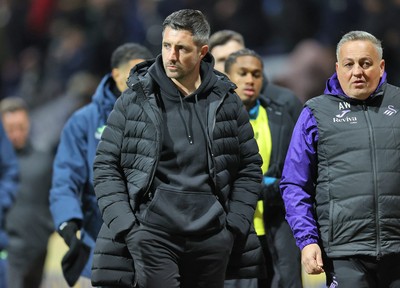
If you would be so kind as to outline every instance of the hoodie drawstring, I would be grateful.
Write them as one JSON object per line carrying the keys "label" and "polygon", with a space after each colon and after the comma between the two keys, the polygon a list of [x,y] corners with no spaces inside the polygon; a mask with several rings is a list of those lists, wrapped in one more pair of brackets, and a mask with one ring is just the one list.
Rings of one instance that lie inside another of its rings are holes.
{"label": "hoodie drawstring", "polygon": [[184,123],[187,136],[190,145],[191,144],[192,146],[193,142],[193,139],[189,125],[187,120],[185,119],[188,118],[189,118],[190,114],[188,117],[185,117],[186,110],[189,115],[190,113],[189,109],[185,109],[185,105],[183,101],[181,96],[179,94],[179,98],[181,103],[181,110],[182,112],[181,116]]}

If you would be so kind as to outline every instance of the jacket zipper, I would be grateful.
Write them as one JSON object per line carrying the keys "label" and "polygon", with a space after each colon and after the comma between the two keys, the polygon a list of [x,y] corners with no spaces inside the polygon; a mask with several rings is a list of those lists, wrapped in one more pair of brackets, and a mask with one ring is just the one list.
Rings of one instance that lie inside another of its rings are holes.
{"label": "jacket zipper", "polygon": [[381,256],[380,231],[379,214],[379,210],[377,198],[378,196],[377,179],[376,156],[374,136],[371,120],[369,116],[368,110],[368,106],[367,106],[364,101],[363,105],[363,109],[366,120],[367,123],[370,140],[370,145],[372,164],[372,169],[374,177],[373,178],[374,203],[375,210],[376,232],[376,237],[377,241],[376,246],[377,258],[378,260]]}
{"label": "jacket zipper", "polygon": [[[150,200],[154,197],[151,190],[150,192],[151,184],[153,181],[155,174],[157,165],[159,161],[159,157],[160,153],[156,153],[155,160],[155,162],[152,168],[149,179],[147,183],[147,187],[142,196],[142,199],[146,197],[147,195]],[[158,142],[157,143],[158,146],[155,149],[160,150],[161,145],[160,145],[162,137],[162,129],[160,129],[158,125],[152,121],[154,125],[156,128],[158,137],[157,138]],[[155,117],[157,113],[154,110],[151,106],[151,102],[147,102],[148,105],[150,109],[147,110],[144,106],[143,108],[148,114],[153,113]],[[149,118],[153,119],[152,117]]]}

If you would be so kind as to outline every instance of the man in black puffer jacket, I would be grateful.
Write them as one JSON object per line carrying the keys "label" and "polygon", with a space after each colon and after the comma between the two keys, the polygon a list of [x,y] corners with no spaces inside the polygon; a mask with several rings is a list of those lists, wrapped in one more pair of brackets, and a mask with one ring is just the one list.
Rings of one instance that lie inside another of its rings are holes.
{"label": "man in black puffer jacket", "polygon": [[97,239],[92,274],[93,286],[158,287],[200,287],[221,288],[226,277],[263,277],[262,252],[252,225],[255,207],[259,196],[262,162],[247,113],[239,97],[234,92],[235,86],[224,75],[213,70],[213,58],[208,52],[209,25],[200,11],[185,9],[173,13],[164,20],[163,28],[162,54],[154,60],[140,64],[132,71],[128,81],[128,88],[117,101],[109,117],[98,148],[94,164],[94,186],[104,223]]}

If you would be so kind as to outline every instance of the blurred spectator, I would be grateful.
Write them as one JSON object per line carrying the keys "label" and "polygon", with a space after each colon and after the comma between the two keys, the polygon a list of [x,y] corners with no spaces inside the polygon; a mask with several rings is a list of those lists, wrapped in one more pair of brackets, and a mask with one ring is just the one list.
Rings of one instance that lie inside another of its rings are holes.
{"label": "blurred spectator", "polygon": [[3,127],[2,121],[0,121],[0,200],[1,198],[0,205],[0,287],[7,287],[7,253],[6,249],[8,244],[8,237],[5,228],[5,220],[7,212],[14,202],[18,187],[19,175],[19,171],[18,160],[12,145]]}
{"label": "blurred spectator", "polygon": [[[14,0],[12,1],[4,0],[0,2],[0,16],[1,20],[0,27],[3,35],[1,50],[4,58],[0,59],[1,71],[0,98],[4,98],[9,95],[21,95],[18,90],[20,85],[20,77],[23,72],[20,61],[26,61],[20,55],[29,47],[34,49],[29,49],[39,51],[39,58],[40,62],[44,56],[49,35],[48,27],[55,8],[55,4],[56,0],[38,0],[34,1]],[[35,98],[36,94],[29,94],[31,98]],[[38,63],[40,70],[43,63]]]}
{"label": "blurred spectator", "polygon": [[85,34],[81,26],[67,21],[60,20],[53,24],[53,38],[49,45],[44,65],[43,76],[42,80],[43,84],[42,88],[36,97],[33,107],[38,106],[50,100],[60,96],[66,88],[66,84],[68,79],[77,72],[86,69],[88,66],[88,55],[90,55],[89,45]]}
{"label": "blurred spectator", "polygon": [[[62,236],[69,248],[62,260],[63,275],[69,285],[73,286],[81,275],[90,280],[93,251],[98,232],[103,222],[98,208],[93,186],[93,162],[98,144],[108,116],[112,109],[116,100],[127,87],[126,82],[131,68],[140,62],[153,57],[149,50],[143,46],[135,43],[129,43],[119,46],[111,55],[111,72],[104,76],[92,98],[91,102],[74,113],[68,120],[63,129],[54,162],[52,185],[50,192],[50,207],[57,231]],[[80,230],[80,239],[75,233]]]}
{"label": "blurred spectator", "polygon": [[244,48],[245,47],[244,40],[243,36],[239,33],[235,31],[226,29],[224,30],[217,31],[210,36],[209,43],[209,52],[213,55],[215,63],[214,66],[215,69],[221,72],[224,72],[224,67],[226,59],[228,58],[230,54]]}
{"label": "blurred spectator", "polygon": [[[27,101],[29,106],[33,107],[32,103],[38,104],[61,95],[69,78],[78,70],[84,69],[99,77],[108,72],[107,56],[121,43],[132,41],[144,44],[155,54],[159,51],[161,20],[172,11],[185,7],[203,10],[211,24],[212,31],[230,29],[240,32],[245,38],[248,47],[269,56],[291,53],[299,43],[306,39],[313,39],[328,47],[333,47],[344,30],[353,29],[367,30],[381,38],[385,44],[385,58],[389,61],[388,69],[393,81],[400,81],[400,55],[397,51],[400,45],[400,29],[397,19],[400,13],[398,0],[330,0],[326,1],[308,0],[303,1],[289,0],[257,0],[250,3],[240,0],[177,0],[173,1],[159,0],[38,0],[34,1],[14,0],[2,0],[0,4],[0,36],[2,45],[0,55],[1,74],[0,91],[0,99],[10,95],[29,95],[33,100]],[[35,60],[35,73],[29,72],[26,76],[26,57],[20,53],[27,54]],[[34,90],[34,94],[18,93],[27,88]],[[30,53],[23,52],[29,47]]]}
{"label": "blurred spectator", "polygon": [[48,31],[48,27],[52,17],[56,4],[57,0],[37,0],[33,1],[17,0],[5,1],[10,14],[7,25],[7,30],[10,48],[13,53],[19,53],[28,46],[37,45],[42,48],[45,46],[42,46],[46,40]]}
{"label": "blurred spectator", "polygon": [[18,86],[16,90],[16,95],[21,95],[19,96],[25,100],[27,107],[33,107],[37,100],[36,99],[39,92],[39,83],[41,71],[41,61],[42,55],[37,47],[33,46],[29,46],[20,52],[19,57],[19,81]]}
{"label": "blurred spectator", "polygon": [[[388,81],[396,86],[400,86],[400,25],[399,21],[400,17],[400,0],[387,0],[387,7],[382,7],[383,5],[376,0],[369,0],[368,2],[372,2],[370,11],[374,9],[374,21],[370,26],[380,27],[380,33],[375,32],[377,36],[381,38],[385,47],[384,54],[386,64],[385,69],[388,74]],[[367,20],[372,13],[371,12],[366,18]]]}
{"label": "blurred spectator", "polygon": [[9,236],[8,255],[9,271],[8,288],[40,288],[47,252],[47,246],[49,237],[54,230],[49,208],[48,198],[51,181],[52,154],[40,151],[31,145],[29,138],[30,128],[30,121],[26,104],[21,98],[9,97],[0,102],[0,111],[5,129],[17,153],[20,170],[20,184],[16,200],[7,215],[6,230]]}
{"label": "blurred spectator", "polygon": [[[85,30],[90,49],[90,55],[88,71],[92,73],[96,73],[100,77],[109,72],[109,56],[121,43],[132,42],[145,44],[147,30],[142,21],[149,20],[153,16],[142,12],[139,4],[140,0],[86,0],[85,13],[86,19]],[[146,0],[147,3],[155,2],[155,0]],[[70,0],[63,0],[67,2]]]}
{"label": "blurred spectator", "polygon": [[[300,1],[296,0],[263,0],[263,6],[262,6],[266,23],[264,26],[259,26],[255,27],[254,32],[255,35],[263,35],[265,38],[263,45],[264,50],[262,52],[269,55],[276,54],[285,54],[290,52],[296,46],[298,42],[305,38],[309,38],[314,37],[318,28],[319,17],[320,11],[318,6],[320,1],[314,0],[304,0]],[[247,43],[250,48],[252,43]],[[333,0],[337,1],[341,0]]]}
{"label": "blurred spectator", "polygon": [[325,47],[315,40],[311,39],[307,39],[300,42],[288,56],[287,60],[283,64],[280,71],[274,77],[271,82],[289,88],[297,95],[302,103],[311,98],[321,93],[325,87],[325,81],[334,71],[335,55],[334,51],[326,47]]}
{"label": "blurred spectator", "polygon": [[31,110],[31,116],[33,128],[32,141],[34,145],[43,150],[53,151],[54,153],[59,142],[60,134],[65,123],[73,112],[90,102],[93,95],[100,80],[100,78],[86,71],[78,71],[71,76],[67,81],[66,90],[60,97],[56,97]]}
{"label": "blurred spectator", "polygon": [[[317,1],[318,17],[319,21],[317,22],[315,27],[316,31],[315,35],[308,35],[308,38],[314,38],[324,45],[335,47],[337,42],[341,37],[344,31],[352,30],[364,22],[369,21],[369,18],[362,17],[363,11],[363,3],[369,2],[372,0],[329,0],[327,1]],[[298,40],[303,40],[303,38]],[[301,2],[299,2],[300,6]]]}
{"label": "blurred spectator", "polygon": [[246,40],[247,46],[260,51],[265,44],[266,36],[268,35],[266,29],[267,25],[265,17],[262,7],[262,0],[252,0],[251,2],[243,0],[191,0],[186,3],[191,8],[198,9],[204,12],[210,24],[212,33],[221,30],[228,29],[236,31],[243,35]]}

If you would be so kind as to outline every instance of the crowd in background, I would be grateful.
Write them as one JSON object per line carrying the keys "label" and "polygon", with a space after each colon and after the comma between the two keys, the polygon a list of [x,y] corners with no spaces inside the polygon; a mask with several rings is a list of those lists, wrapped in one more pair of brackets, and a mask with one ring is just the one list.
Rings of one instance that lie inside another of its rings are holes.
{"label": "crowd in background", "polygon": [[[232,29],[244,35],[248,47],[256,51],[263,56],[273,57],[281,55],[290,56],[285,64],[274,68],[275,81],[294,90],[304,100],[319,94],[324,86],[325,80],[332,72],[332,61],[335,61],[334,47],[341,35],[347,31],[357,29],[367,30],[383,41],[389,81],[394,84],[400,84],[400,34],[400,28],[397,19],[400,14],[400,1],[392,0],[331,0],[327,1],[309,0],[300,1],[290,0],[254,0],[250,2],[242,0],[149,0],[37,0],[33,1],[19,0],[0,0],[0,68],[0,98],[18,96],[25,98],[33,112],[37,109],[48,116],[38,116],[38,121],[42,123],[51,118],[54,125],[63,121],[65,114],[88,101],[101,76],[109,70],[108,57],[116,46],[124,42],[132,41],[144,44],[156,55],[160,52],[161,20],[172,11],[183,8],[193,8],[202,10],[208,18],[212,32],[223,29]],[[41,142],[55,142],[57,137],[50,135]],[[41,127],[45,132],[53,129]]]}

